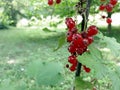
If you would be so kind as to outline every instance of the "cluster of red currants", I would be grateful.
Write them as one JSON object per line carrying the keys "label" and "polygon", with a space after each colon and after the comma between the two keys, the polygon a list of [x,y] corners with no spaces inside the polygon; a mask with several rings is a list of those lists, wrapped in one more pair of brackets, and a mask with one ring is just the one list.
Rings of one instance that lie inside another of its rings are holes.
{"label": "cluster of red currants", "polygon": [[[54,4],[54,0],[48,0],[48,5],[50,5],[50,6]],[[56,0],[56,4],[60,4],[61,2],[61,0]]]}
{"label": "cluster of red currants", "polygon": [[[68,63],[66,66],[67,67],[72,71],[75,71],[77,66],[78,60],[77,62],[77,57],[78,55],[82,55],[83,53],[87,51],[87,47],[93,42],[93,36],[97,34],[98,32],[98,28],[94,25],[89,26],[86,31],[84,31],[80,33],[79,34],[77,27],[76,29],[76,24],[74,20],[71,18],[66,18],[66,21],[65,22],[68,28],[67,37],[67,42],[71,43],[70,44],[68,48],[68,50],[71,54],[72,55],[68,57],[68,61],[71,65],[72,64],[70,68],[69,67]],[[90,72],[90,69],[88,68],[84,65],[83,68],[86,72]]]}
{"label": "cluster of red currants", "polygon": [[[119,0],[111,0],[108,2],[110,3],[104,4],[106,0],[99,0],[103,3],[99,6],[99,10],[102,11],[106,10],[108,12],[112,12],[113,8],[114,8],[118,1]],[[106,20],[107,23],[110,24],[112,23],[112,19],[108,17]],[[107,18],[104,16],[102,16],[102,18]]]}

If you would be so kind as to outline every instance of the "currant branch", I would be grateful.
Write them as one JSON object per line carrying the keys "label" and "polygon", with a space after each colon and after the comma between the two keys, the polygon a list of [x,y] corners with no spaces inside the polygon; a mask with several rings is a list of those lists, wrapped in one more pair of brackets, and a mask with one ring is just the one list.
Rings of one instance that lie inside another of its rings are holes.
{"label": "currant branch", "polygon": [[[77,4],[76,6],[78,11],[77,11],[83,18],[81,25],[81,32],[78,32],[77,26],[75,22],[76,21],[71,18],[66,18],[66,21],[65,22],[68,28],[67,37],[67,42],[71,43],[70,44],[68,48],[68,51],[72,54],[68,57],[68,61],[71,65],[70,68],[68,64],[65,66],[71,70],[69,71],[75,71],[76,69],[76,77],[80,76],[81,68],[82,65],[84,67],[83,68],[87,73],[90,72],[90,68],[89,68],[84,65],[83,65],[79,62],[78,63],[77,57],[78,55],[82,55],[83,53],[87,51],[87,47],[93,42],[93,36],[97,34],[98,32],[98,30],[96,26],[94,25],[89,26],[91,27],[86,28],[87,26],[86,27],[87,23],[86,16],[87,15],[89,14],[85,14],[89,12],[85,10],[87,9],[85,8],[89,8],[86,10],[90,10],[88,9],[91,8],[86,6],[89,5],[89,6],[91,5],[86,3],[89,1],[86,2],[86,0],[80,0]],[[87,18],[88,19],[88,16]]]}
{"label": "currant branch", "polygon": [[[87,26],[88,19],[89,13],[90,8],[91,0],[87,0],[86,4],[87,2],[85,13],[82,13],[82,18],[83,18],[81,27],[81,31],[85,31]],[[75,77],[79,77],[80,76],[82,64],[79,62],[78,61],[76,72]],[[86,1],[84,0],[80,0],[81,4],[82,7],[84,5],[82,4]],[[81,14],[80,12],[79,14]],[[83,1],[84,1],[84,2],[83,3]],[[79,12],[79,11],[78,10],[78,12]]]}

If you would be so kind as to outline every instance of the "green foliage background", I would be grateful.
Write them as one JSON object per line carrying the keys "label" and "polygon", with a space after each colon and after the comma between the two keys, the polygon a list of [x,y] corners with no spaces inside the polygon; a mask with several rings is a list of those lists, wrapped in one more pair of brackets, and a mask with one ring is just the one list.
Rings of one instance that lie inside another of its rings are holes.
{"label": "green foliage background", "polygon": [[[98,90],[119,90],[120,86],[119,84],[120,80],[120,66],[116,64],[119,62],[120,53],[120,45],[115,38],[111,38],[103,35],[101,32],[95,37],[95,41],[89,48],[90,52],[78,57],[79,62],[86,65],[92,69],[91,73],[87,74],[82,70],[81,78],[74,79],[74,73],[69,72],[64,66],[67,62],[67,58],[69,55],[67,48],[68,44],[66,42],[65,35],[66,31],[66,27],[62,28],[62,30],[56,26],[62,23],[65,17],[71,17],[76,15],[75,8],[74,9],[75,4],[79,0],[63,0],[60,5],[48,6],[47,0],[0,0],[0,8],[4,10],[0,14],[0,23],[7,25],[16,25],[17,21],[24,17],[24,18],[31,19],[32,16],[36,17],[40,22],[45,22],[41,16],[45,17],[49,16],[53,17],[58,16],[61,18],[59,22],[50,22],[50,23],[46,21],[45,26],[39,26],[39,28],[33,30],[25,28],[25,30],[22,28],[15,30],[9,31],[1,31],[0,36],[1,36],[0,41],[0,47],[1,51],[0,56],[1,57],[0,64],[0,90],[40,90],[64,90],[72,87],[75,79],[75,85],[78,90],[83,89],[90,89],[96,86]],[[91,8],[90,14],[98,13],[98,7],[99,3],[97,0],[93,0]],[[11,59],[17,59],[21,61],[19,64],[9,65],[5,63]],[[117,6],[114,10],[114,12],[119,12],[120,4],[117,4]],[[90,81],[95,78],[97,81],[92,84]],[[24,69],[22,72],[20,69],[22,66]],[[109,50],[104,52],[104,48]],[[58,46],[56,42],[56,41],[58,41]],[[53,27],[52,29],[48,27]]]}

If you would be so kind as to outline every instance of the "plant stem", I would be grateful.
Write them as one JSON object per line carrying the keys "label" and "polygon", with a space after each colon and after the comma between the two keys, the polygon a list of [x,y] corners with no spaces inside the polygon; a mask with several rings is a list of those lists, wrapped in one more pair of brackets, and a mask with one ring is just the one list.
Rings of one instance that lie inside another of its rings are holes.
{"label": "plant stem", "polygon": [[[89,12],[90,10],[91,0],[85,0],[87,1],[86,5],[87,3],[86,7],[86,10],[84,14],[82,14],[82,18],[83,18],[81,27],[81,31],[84,31],[86,29],[88,20]],[[82,64],[79,62],[78,61],[77,69],[75,75],[75,77],[79,77],[80,76]],[[80,0],[81,4],[81,6],[83,6],[83,2],[82,1],[84,0]]]}
{"label": "plant stem", "polygon": [[77,77],[79,77],[81,72],[81,68],[82,64],[78,62],[77,69],[75,75]]}
{"label": "plant stem", "polygon": [[88,20],[90,10],[91,2],[93,0],[87,0],[87,3],[85,15],[85,30],[87,27],[87,23],[89,19]]}
{"label": "plant stem", "polygon": [[[107,28],[108,34],[109,36],[111,34],[112,26],[111,24],[112,23],[108,24]],[[108,14],[108,18],[111,18],[112,13],[110,11]]]}
{"label": "plant stem", "polygon": [[91,1],[93,0],[87,0],[87,4],[86,13],[86,18],[88,22],[89,13],[90,11]]}

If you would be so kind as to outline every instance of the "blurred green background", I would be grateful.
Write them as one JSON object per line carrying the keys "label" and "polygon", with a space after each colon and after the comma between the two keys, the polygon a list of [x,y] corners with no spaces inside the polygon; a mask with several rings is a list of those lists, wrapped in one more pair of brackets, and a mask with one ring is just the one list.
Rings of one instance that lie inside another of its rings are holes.
{"label": "blurred green background", "polygon": [[[78,23],[79,25],[82,19],[80,15],[76,15],[75,8],[75,4],[79,1],[77,0],[62,0],[62,2],[58,5],[50,6],[47,4],[47,0],[0,0],[0,90],[72,90],[74,77],[74,73],[71,73],[65,66],[67,62],[67,58],[69,55],[67,48],[68,44],[66,42],[65,44],[62,48],[56,51],[54,51],[58,45],[59,38],[63,36],[65,36],[66,28],[67,28],[64,22],[65,18],[68,17],[73,17],[73,18],[77,17]],[[99,9],[100,2],[96,0],[93,0],[91,7],[88,25],[95,24],[99,27],[99,30],[109,37],[115,37],[120,44],[120,41],[120,6],[120,1],[116,6],[111,14],[111,17],[113,20],[111,29],[108,29],[108,26],[104,19],[101,18],[101,14],[102,15],[108,16],[108,13],[103,12],[99,12],[98,7]],[[99,81],[101,88],[101,90],[109,90],[104,84],[105,80],[101,80],[103,81]],[[107,54],[109,58],[113,60],[114,59],[119,65],[120,57],[115,58],[111,54]]]}

